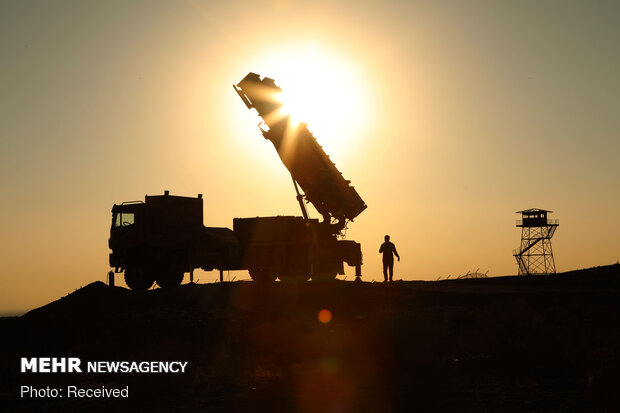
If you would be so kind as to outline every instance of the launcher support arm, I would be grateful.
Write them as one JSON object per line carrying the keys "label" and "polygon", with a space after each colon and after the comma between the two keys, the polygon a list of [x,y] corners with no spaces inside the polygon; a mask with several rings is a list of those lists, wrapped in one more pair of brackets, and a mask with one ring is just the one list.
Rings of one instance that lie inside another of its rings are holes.
{"label": "launcher support arm", "polygon": [[[353,220],[368,207],[357,192],[343,176],[304,123],[294,124],[290,122],[290,116],[280,110],[282,105],[278,97],[283,90],[276,85],[274,80],[254,73],[250,73],[233,88],[249,109],[255,109],[268,128],[260,128],[264,138],[272,143],[281,160],[290,173],[294,183],[298,201],[305,219],[309,219],[304,201],[311,203],[324,219],[324,224],[329,226],[329,233],[338,234],[345,228],[347,222]],[[304,194],[300,193],[300,187]]]}
{"label": "launcher support arm", "polygon": [[304,196],[300,193],[298,185],[291,173],[292,182],[293,181],[296,193],[296,198],[299,204],[304,220],[308,221],[308,214],[307,209],[303,201]]}

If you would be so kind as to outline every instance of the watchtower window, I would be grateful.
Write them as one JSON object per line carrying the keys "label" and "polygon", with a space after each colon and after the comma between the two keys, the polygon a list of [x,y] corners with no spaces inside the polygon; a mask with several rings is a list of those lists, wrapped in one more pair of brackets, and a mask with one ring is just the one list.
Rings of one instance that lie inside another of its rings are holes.
{"label": "watchtower window", "polygon": [[135,223],[135,214],[133,213],[128,213],[124,212],[126,213],[117,213],[114,225],[115,227],[119,227],[123,226],[124,227],[132,225]]}

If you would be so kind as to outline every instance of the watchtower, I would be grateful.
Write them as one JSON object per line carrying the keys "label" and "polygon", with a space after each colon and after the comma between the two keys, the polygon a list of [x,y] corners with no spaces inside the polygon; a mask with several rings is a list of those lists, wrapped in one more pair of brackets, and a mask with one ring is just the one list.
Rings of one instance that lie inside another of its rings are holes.
{"label": "watchtower", "polygon": [[517,226],[522,228],[521,244],[519,250],[512,250],[519,267],[518,275],[536,275],[555,274],[556,272],[551,241],[560,221],[546,218],[548,214],[553,212],[541,209],[534,208],[516,212],[522,214],[522,219],[517,221]]}

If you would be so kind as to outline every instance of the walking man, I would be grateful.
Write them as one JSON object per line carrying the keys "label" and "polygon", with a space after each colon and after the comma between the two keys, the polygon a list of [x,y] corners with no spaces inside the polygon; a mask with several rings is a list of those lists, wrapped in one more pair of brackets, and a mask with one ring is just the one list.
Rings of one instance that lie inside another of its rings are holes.
{"label": "walking man", "polygon": [[389,282],[393,281],[393,270],[394,260],[393,255],[397,255],[396,256],[400,262],[400,257],[396,250],[395,246],[390,240],[390,236],[385,234],[385,242],[381,246],[379,252],[383,254],[383,266],[384,282],[388,282],[388,269],[389,271]]}

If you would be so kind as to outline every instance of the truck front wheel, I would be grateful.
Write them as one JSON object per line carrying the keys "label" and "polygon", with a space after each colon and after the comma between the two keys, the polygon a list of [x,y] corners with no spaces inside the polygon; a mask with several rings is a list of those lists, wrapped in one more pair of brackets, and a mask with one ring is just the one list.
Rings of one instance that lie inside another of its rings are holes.
{"label": "truck front wheel", "polygon": [[171,288],[179,286],[183,282],[184,274],[182,270],[174,270],[170,269],[172,270],[167,271],[157,274],[156,281],[159,286],[164,289]]}
{"label": "truck front wheel", "polygon": [[134,268],[126,268],[124,276],[126,284],[129,288],[133,290],[144,291],[148,290],[153,284],[155,280],[154,277],[142,268],[138,267]]}
{"label": "truck front wheel", "polygon": [[251,268],[249,271],[250,276],[254,281],[271,282],[275,281],[276,277],[273,273],[265,269],[261,268]]}

